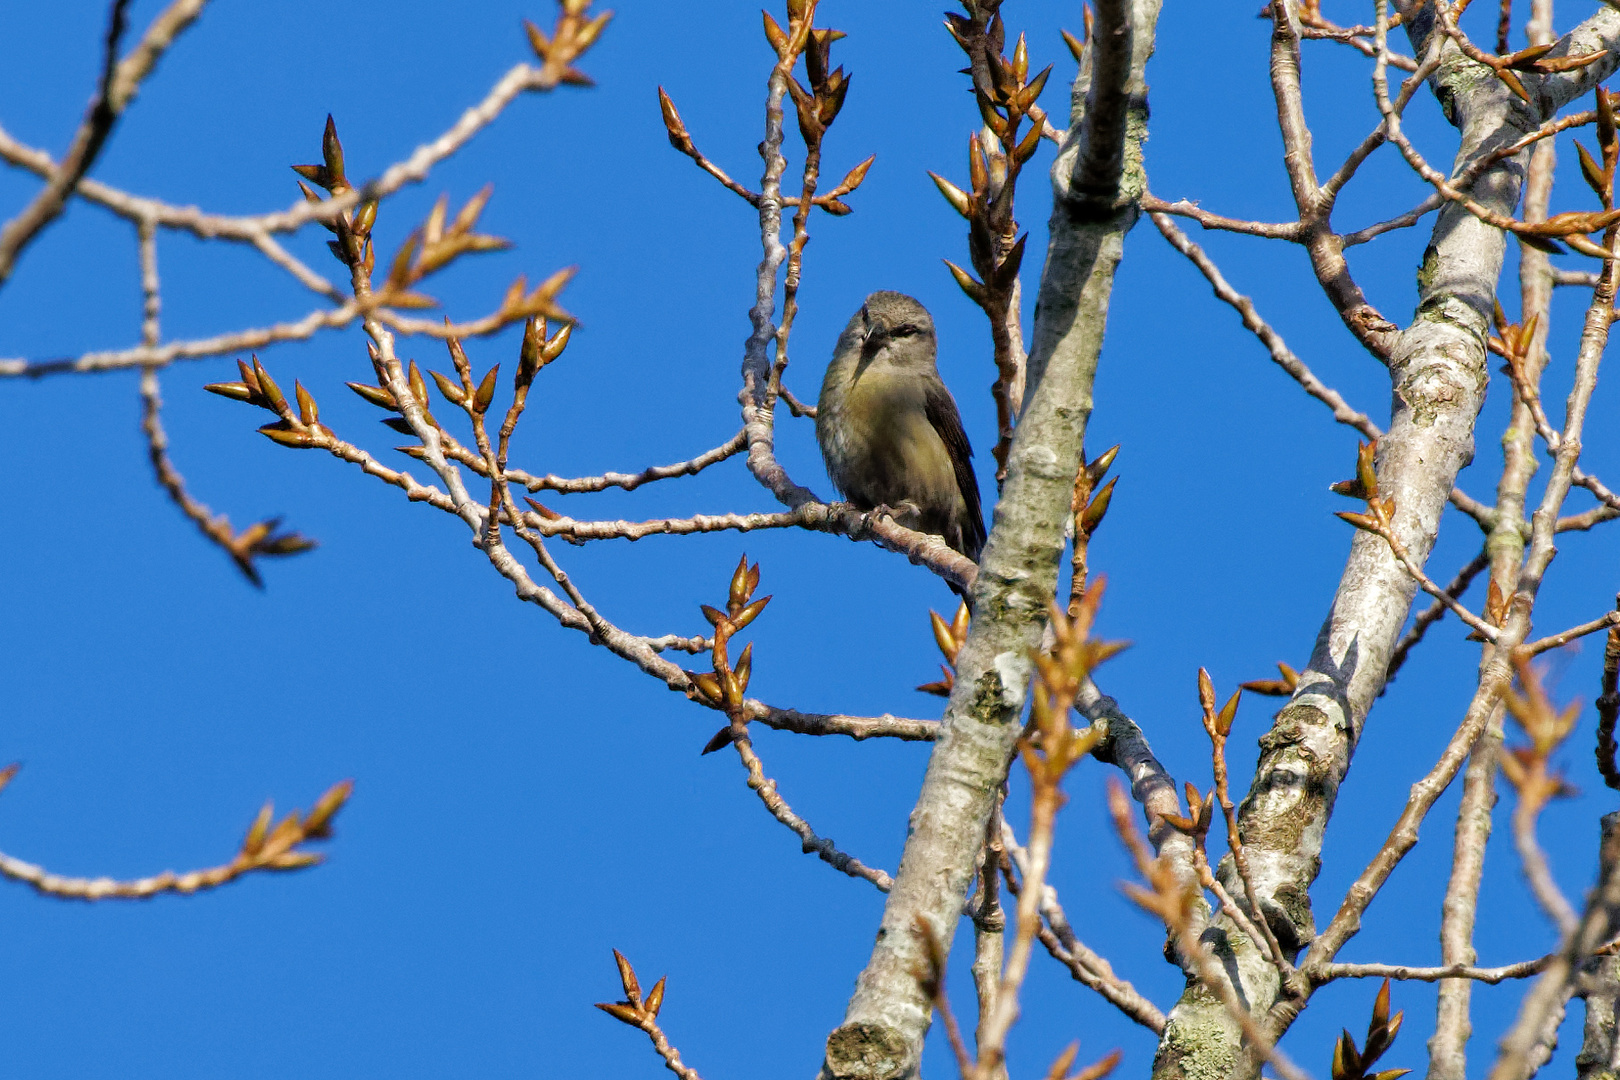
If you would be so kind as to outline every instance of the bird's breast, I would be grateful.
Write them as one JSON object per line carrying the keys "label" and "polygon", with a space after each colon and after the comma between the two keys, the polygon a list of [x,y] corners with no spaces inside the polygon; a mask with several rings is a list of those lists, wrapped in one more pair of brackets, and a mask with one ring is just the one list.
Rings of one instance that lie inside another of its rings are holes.
{"label": "bird's breast", "polygon": [[946,447],[928,419],[923,388],[914,376],[893,373],[873,364],[856,376],[854,365],[850,365],[849,378],[836,388],[842,392],[823,396],[824,413],[818,412],[818,436],[831,477],[842,492],[854,502],[870,505],[911,501],[921,504],[948,501],[954,494],[954,474]]}

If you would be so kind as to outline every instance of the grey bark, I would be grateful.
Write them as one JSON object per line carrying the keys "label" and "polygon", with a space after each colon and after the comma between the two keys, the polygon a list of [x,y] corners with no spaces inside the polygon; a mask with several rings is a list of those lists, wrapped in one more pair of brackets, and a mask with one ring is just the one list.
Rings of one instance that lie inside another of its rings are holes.
{"label": "grey bark", "polygon": [[[1489,1080],[1525,1080],[1550,1057],[1550,1047],[1556,1045],[1556,1027],[1568,998],[1593,976],[1593,952],[1613,937],[1620,924],[1620,874],[1615,873],[1620,813],[1603,817],[1599,879],[1576,930],[1567,937],[1553,963],[1543,972],[1522,1004],[1516,1024],[1501,1041],[1501,1052],[1489,1075]],[[1612,1074],[1614,1047],[1613,1008],[1610,1004],[1607,1018],[1590,1015],[1577,1066],[1582,1076]]]}
{"label": "grey bark", "polygon": [[[1417,587],[1379,536],[1357,532],[1337,592],[1297,690],[1262,740],[1256,777],[1240,812],[1240,824],[1263,913],[1281,942],[1294,950],[1311,944],[1317,933],[1308,890],[1318,871],[1324,832],[1369,709],[1383,687],[1390,657]],[[1485,339],[1505,246],[1505,235],[1451,203],[1440,213],[1418,275],[1419,298],[1413,322],[1400,334],[1391,359],[1392,421],[1376,455],[1379,492],[1396,498],[1395,532],[1419,566],[1428,558],[1455,475],[1473,457],[1473,426],[1488,383]],[[1537,109],[1522,106],[1488,71],[1447,42],[1431,87],[1462,138],[1457,164],[1515,140],[1614,70],[1615,53],[1579,72],[1539,79],[1531,90]],[[1154,1080],[1255,1076],[1256,1062],[1243,1052],[1237,1027],[1216,996],[1192,983],[1172,1012],[1154,1064]],[[1279,1001],[1280,978],[1256,945],[1218,919],[1205,935],[1255,1011],[1271,1011],[1270,1028],[1280,1035],[1303,1003]],[[1501,162],[1472,185],[1473,199],[1499,214],[1513,213],[1525,170],[1522,157]],[[1554,56],[1614,48],[1620,15],[1606,6],[1554,48]],[[1417,55],[1424,55],[1436,30],[1431,7],[1419,10],[1407,28]],[[1328,944],[1320,961],[1329,960],[1341,941]],[[1221,869],[1235,894],[1232,869]]]}
{"label": "grey bark", "polygon": [[1620,1062],[1616,1062],[1616,1011],[1620,1001],[1620,959],[1611,956],[1598,959],[1589,977],[1593,985],[1585,994],[1586,1006],[1582,1047],[1576,1058],[1577,1080],[1611,1080],[1620,1075]]}
{"label": "grey bark", "polygon": [[[1075,84],[1070,133],[1053,168],[1054,202],[1050,241],[1037,304],[1026,395],[1009,457],[1009,474],[973,590],[975,619],[957,662],[957,679],[911,820],[907,842],[870,960],[859,978],[843,1023],[828,1038],[823,1076],[870,1080],[915,1076],[932,1011],[914,976],[924,956],[914,928],[920,918],[931,922],[948,944],[954,935],[997,790],[1005,778],[1018,736],[1031,665],[1055,590],[1069,509],[1113,279],[1125,236],[1139,215],[1136,201],[1144,187],[1139,151],[1146,125],[1144,67],[1151,52],[1160,0],[1115,0],[1127,13],[1121,31],[1129,40],[1126,95],[1098,87],[1087,64]],[[1118,191],[1084,197],[1073,188],[1076,170],[1096,176],[1095,162],[1116,152],[1123,162]],[[1124,123],[1086,122],[1099,101],[1124,109]],[[1086,134],[1094,129],[1124,142],[1119,148],[1091,144]]]}
{"label": "grey bark", "polygon": [[[1617,1037],[1617,1011],[1620,1007],[1620,957],[1606,956],[1589,961],[1582,977],[1586,1010],[1582,1046],[1576,1058],[1577,1080],[1613,1080],[1620,1075],[1620,1041]],[[1620,811],[1605,815],[1601,820],[1601,838],[1600,861],[1606,873],[1611,873],[1620,845]]]}

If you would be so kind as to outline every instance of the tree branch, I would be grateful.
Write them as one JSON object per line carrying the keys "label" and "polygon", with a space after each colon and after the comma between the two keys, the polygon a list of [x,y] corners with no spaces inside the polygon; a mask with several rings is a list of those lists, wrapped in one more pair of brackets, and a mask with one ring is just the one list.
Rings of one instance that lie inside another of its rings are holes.
{"label": "tree branch", "polygon": [[[1068,141],[1053,166],[1054,208],[1028,367],[1028,389],[1009,458],[1009,474],[971,598],[977,617],[957,658],[957,678],[912,819],[913,825],[885,911],[878,941],[840,1026],[829,1036],[823,1072],[830,1077],[900,1077],[914,1072],[932,1007],[913,976],[923,958],[912,928],[921,920],[938,928],[947,947],[964,904],[993,800],[1006,774],[1018,733],[1031,664],[1053,595],[1114,273],[1144,185],[1140,169],[1140,143],[1146,129],[1144,68],[1151,53],[1159,0],[1133,0],[1129,16],[1129,83],[1109,88],[1077,79]],[[1107,162],[1115,151],[1088,145],[1082,132],[1119,131],[1124,172],[1119,197],[1105,207],[1070,190],[1078,159]],[[1121,94],[1131,103],[1124,128],[1086,119],[1099,97],[1116,102]]]}
{"label": "tree branch", "polygon": [[46,185],[25,210],[0,229],[0,287],[9,278],[22,251],[62,212],[76,185],[92,167],[122,113],[133,100],[141,83],[174,40],[195,20],[208,0],[176,0],[155,18],[135,48],[120,62],[117,51],[124,33],[128,0],[113,0],[104,47],[104,58],[100,83],[86,115],[60,165],[53,171]]}

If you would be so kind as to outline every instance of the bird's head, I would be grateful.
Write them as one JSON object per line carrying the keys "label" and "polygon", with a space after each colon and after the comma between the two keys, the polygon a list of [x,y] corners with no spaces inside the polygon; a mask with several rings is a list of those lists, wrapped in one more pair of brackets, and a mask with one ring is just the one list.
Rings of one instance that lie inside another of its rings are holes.
{"label": "bird's head", "polygon": [[931,364],[934,358],[935,328],[929,313],[916,299],[901,293],[890,291],[878,291],[868,296],[861,310],[862,329],[861,345],[863,358],[870,359],[887,347],[891,360],[900,364],[910,360]]}

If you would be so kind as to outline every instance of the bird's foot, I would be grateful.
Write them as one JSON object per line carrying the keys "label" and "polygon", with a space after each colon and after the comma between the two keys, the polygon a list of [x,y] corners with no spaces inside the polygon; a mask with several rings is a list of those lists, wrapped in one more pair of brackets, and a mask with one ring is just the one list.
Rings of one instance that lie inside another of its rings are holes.
{"label": "bird's foot", "polygon": [[911,500],[905,500],[895,504],[880,504],[871,511],[869,517],[888,517],[904,527],[916,529],[921,519],[922,513],[920,506]]}

